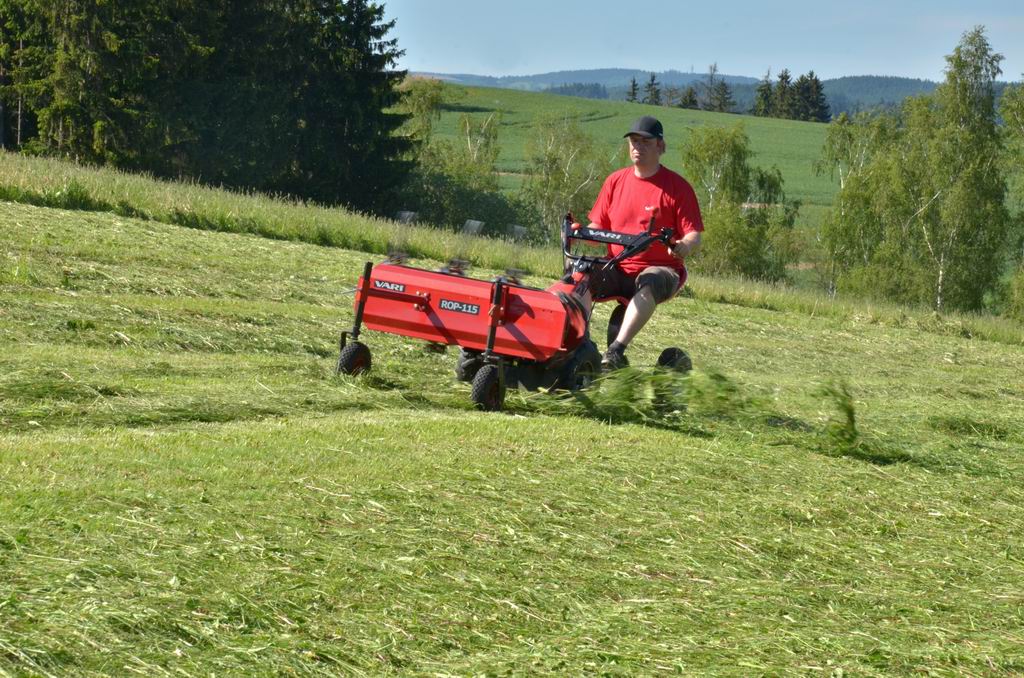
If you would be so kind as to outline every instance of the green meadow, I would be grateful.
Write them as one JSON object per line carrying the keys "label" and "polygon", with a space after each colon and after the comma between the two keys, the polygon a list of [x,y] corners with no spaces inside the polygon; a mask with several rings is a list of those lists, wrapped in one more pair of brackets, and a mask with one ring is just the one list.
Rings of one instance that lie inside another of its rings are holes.
{"label": "green meadow", "polygon": [[[558,254],[487,239],[462,240],[324,208],[0,155],[0,359],[0,676],[227,675],[863,675],[1012,676],[1024,673],[1024,460],[1024,327],[1002,320],[865,304],[728,279],[695,279],[690,294],[664,307],[629,352],[635,369],[610,375],[582,395],[510,392],[505,413],[478,413],[469,406],[469,387],[453,379],[454,354],[429,352],[418,342],[367,331],[375,369],[358,379],[334,375],[337,335],[352,324],[352,290],[365,260],[378,260],[394,238],[405,238],[415,264],[430,268],[468,250],[482,279],[525,260],[530,284],[545,285],[557,272]],[[665,378],[649,367],[668,344],[687,348],[697,368],[690,376]],[[638,109],[626,108],[622,120],[592,120],[613,135]],[[596,309],[595,333],[603,333],[609,308]],[[684,128],[665,115],[670,135]]]}
{"label": "green meadow", "polygon": [[824,124],[744,116],[613,101],[596,100],[491,88],[461,87],[448,89],[457,93],[443,111],[434,133],[440,138],[455,139],[459,117],[465,114],[477,117],[500,113],[502,122],[498,137],[501,150],[497,170],[507,173],[503,186],[511,190],[517,189],[526,166],[527,150],[533,128],[537,120],[547,116],[577,116],[583,129],[617,164],[625,164],[625,143],[622,138],[634,119],[643,115],[654,115],[663,122],[668,150],[663,163],[682,173],[682,145],[691,131],[702,126],[732,126],[741,123],[751,142],[752,164],[765,167],[777,166],[784,175],[786,194],[803,202],[804,223],[813,226],[832,202],[839,185],[830,176],[817,174],[813,165],[819,159],[827,130]]}

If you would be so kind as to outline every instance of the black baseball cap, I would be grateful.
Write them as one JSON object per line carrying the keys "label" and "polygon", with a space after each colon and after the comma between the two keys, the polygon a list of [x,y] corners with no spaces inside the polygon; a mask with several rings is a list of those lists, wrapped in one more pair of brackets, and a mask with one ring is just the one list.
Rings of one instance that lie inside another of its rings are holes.
{"label": "black baseball cap", "polygon": [[624,138],[634,134],[647,138],[663,138],[663,127],[659,120],[651,116],[643,116],[634,121],[631,130],[624,135]]}

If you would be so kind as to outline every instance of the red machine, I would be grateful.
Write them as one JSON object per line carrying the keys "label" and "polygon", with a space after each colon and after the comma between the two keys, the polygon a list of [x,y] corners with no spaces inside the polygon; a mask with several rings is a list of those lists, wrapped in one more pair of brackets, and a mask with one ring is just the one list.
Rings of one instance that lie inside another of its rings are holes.
{"label": "red machine", "polygon": [[[611,266],[648,248],[655,242],[671,243],[672,229],[656,229],[653,216],[647,233],[631,234],[583,228],[573,222],[571,213],[563,222],[562,241],[567,264],[566,276],[545,290],[525,286],[509,275],[486,281],[466,277],[460,270],[429,271],[390,262],[375,265],[367,261],[356,291],[354,328],[341,334],[338,373],[357,374],[371,369],[370,349],[358,339],[363,328],[426,340],[434,344],[461,346],[455,375],[462,381],[472,381],[472,400],[480,409],[501,410],[507,387],[583,389],[601,372],[601,355],[589,335],[589,311],[582,298],[588,288],[590,271],[596,266]],[[623,251],[611,259],[574,254],[570,243],[574,240],[623,245]],[[676,366],[690,361],[680,349],[666,349],[658,364]],[[613,315],[613,324],[621,319],[621,312]]]}

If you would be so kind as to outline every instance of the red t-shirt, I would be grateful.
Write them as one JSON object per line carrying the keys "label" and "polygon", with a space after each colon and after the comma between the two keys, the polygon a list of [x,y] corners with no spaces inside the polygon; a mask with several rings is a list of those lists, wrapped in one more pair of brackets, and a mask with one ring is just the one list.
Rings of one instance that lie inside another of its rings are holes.
{"label": "red t-shirt", "polygon": [[[697,198],[690,184],[678,174],[663,166],[653,175],[645,179],[637,177],[632,166],[613,172],[605,181],[589,217],[593,225],[608,230],[629,233],[640,233],[648,230],[651,213],[644,208],[654,206],[658,208],[656,224],[659,229],[667,226],[673,228],[678,239],[691,232],[704,230]],[[682,261],[671,254],[666,246],[659,242],[654,244],[644,252],[619,263],[620,269],[628,275],[637,275],[649,266],[669,266],[683,273],[685,269]],[[609,256],[614,256],[624,248],[619,245],[608,245]]]}

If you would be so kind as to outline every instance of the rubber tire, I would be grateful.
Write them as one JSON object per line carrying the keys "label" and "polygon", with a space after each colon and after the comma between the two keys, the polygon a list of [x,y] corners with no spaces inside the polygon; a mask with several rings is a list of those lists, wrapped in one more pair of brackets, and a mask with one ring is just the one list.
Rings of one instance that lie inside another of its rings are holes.
{"label": "rubber tire", "polygon": [[563,367],[557,384],[558,388],[572,391],[576,391],[587,388],[602,372],[602,356],[593,342],[588,339],[583,342],[576,350],[569,362]]}
{"label": "rubber tire", "polygon": [[[667,414],[676,409],[684,412],[687,410],[686,395],[683,384],[671,381],[656,383],[653,396],[654,410],[661,414]],[[692,361],[686,352],[676,347],[669,347],[662,352],[657,361],[657,369],[675,371],[684,375],[692,369]]]}
{"label": "rubber tire", "polygon": [[480,357],[480,353],[475,351],[469,351],[465,349],[460,349],[455,368],[455,375],[457,380],[464,382],[472,382],[483,363]]}
{"label": "rubber tire", "polygon": [[489,364],[481,366],[472,381],[471,400],[478,409],[485,411],[501,411],[505,396],[505,388],[500,378],[498,365]]}
{"label": "rubber tire", "polygon": [[691,371],[693,367],[692,361],[687,353],[681,349],[676,347],[670,347],[663,350],[657,361],[657,366],[677,370],[684,373]]}
{"label": "rubber tire", "polygon": [[369,348],[364,344],[357,341],[350,342],[341,350],[338,361],[336,370],[337,374],[358,375],[370,370],[372,366],[372,360]]}
{"label": "rubber tire", "polygon": [[622,324],[626,310],[626,306],[622,304],[617,304],[615,309],[613,310],[609,319],[606,338],[607,342],[606,346],[610,346],[616,339]]}

